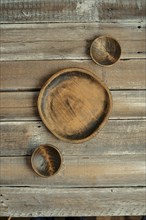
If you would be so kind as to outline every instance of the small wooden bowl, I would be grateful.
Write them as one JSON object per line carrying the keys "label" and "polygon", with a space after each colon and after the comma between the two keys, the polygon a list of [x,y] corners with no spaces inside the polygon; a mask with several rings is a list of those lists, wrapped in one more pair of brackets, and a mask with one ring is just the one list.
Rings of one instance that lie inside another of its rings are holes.
{"label": "small wooden bowl", "polygon": [[36,148],[31,157],[31,162],[33,170],[40,176],[43,177],[49,177],[58,173],[59,170],[61,165],[61,156],[59,152],[55,147],[48,145],[42,145],[37,148]]}
{"label": "small wooden bowl", "polygon": [[38,107],[39,113],[44,123],[49,130],[57,137],[62,140],[74,143],[79,143],[87,140],[93,137],[103,126],[107,122],[111,109],[112,104],[112,100],[110,92],[106,85],[99,80],[94,74],[89,71],[79,68],[70,68],[61,71],[52,76],[45,84],[42,88],[39,95],[38,102]]}
{"label": "small wooden bowl", "polygon": [[97,38],[92,42],[90,49],[90,53],[91,57],[95,63],[96,63],[102,66],[110,66],[112,65],[118,61],[121,55],[121,48],[119,44],[116,40],[109,36],[101,36]]}

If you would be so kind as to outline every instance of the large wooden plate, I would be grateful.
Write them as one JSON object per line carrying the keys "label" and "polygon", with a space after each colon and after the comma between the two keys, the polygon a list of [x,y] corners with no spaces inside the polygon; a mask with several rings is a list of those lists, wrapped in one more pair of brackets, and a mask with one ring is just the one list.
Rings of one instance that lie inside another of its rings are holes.
{"label": "large wooden plate", "polygon": [[42,88],[39,95],[38,102],[38,107],[39,113],[44,123],[49,130],[57,137],[62,140],[77,143],[79,143],[87,140],[94,136],[105,124],[107,121],[111,110],[112,102],[111,95],[109,89],[92,73],[86,70],[78,68],[70,68],[61,71],[52,76],[45,84]]}

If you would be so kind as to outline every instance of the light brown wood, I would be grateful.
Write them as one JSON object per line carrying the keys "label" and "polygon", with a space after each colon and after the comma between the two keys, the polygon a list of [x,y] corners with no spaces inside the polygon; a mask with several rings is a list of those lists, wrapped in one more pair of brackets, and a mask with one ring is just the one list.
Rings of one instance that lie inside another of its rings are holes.
{"label": "light brown wood", "polygon": [[69,69],[64,69],[58,72],[51,77],[47,81],[42,88],[39,94],[38,101],[38,108],[40,116],[42,120],[48,129],[58,138],[65,141],[74,143],[78,143],[86,141],[90,139],[96,135],[104,126],[107,122],[112,109],[112,97],[110,92],[107,86],[101,82],[99,78],[91,72],[87,70],[80,68],[67,68]]}
{"label": "light brown wood", "polygon": [[[2,216],[28,216],[92,216],[118,216],[133,215],[137,216],[146,214],[145,203],[145,192],[146,188],[142,187],[132,188],[97,188],[87,189],[76,188],[66,189],[30,188],[16,187],[16,188],[4,187],[1,191],[1,199],[3,203],[0,203],[1,213]],[[41,204],[43,204],[43,210],[41,205]],[[61,202],[59,201],[61,197]]]}
{"label": "light brown wood", "polygon": [[[40,118],[38,114],[37,105],[37,101],[39,92],[2,92],[0,95],[1,99],[0,100],[0,120],[3,121],[11,121],[15,120],[19,121],[26,120],[40,120]],[[146,117],[145,106],[145,98],[146,92],[143,90],[139,91],[135,90],[128,90],[126,91],[111,91],[113,99],[113,108],[112,112],[110,116],[110,119],[141,119]]]}
{"label": "light brown wood", "polygon": [[1,156],[10,156],[31,155],[35,148],[42,144],[51,144],[55,146],[60,149],[63,154],[68,155],[80,156],[97,155],[110,155],[139,154],[144,154],[145,150],[145,120],[110,120],[101,132],[94,138],[87,142],[80,144],[72,144],[64,142],[59,140],[49,133],[47,129],[42,122],[30,122],[32,121],[24,122],[0,122],[1,135],[0,150]]}
{"label": "light brown wood", "polygon": [[[145,159],[146,155],[143,151],[143,154],[132,154],[132,151],[131,154],[124,155],[102,155],[90,156],[90,154],[83,156],[75,155],[77,156],[65,156],[65,153],[64,153],[61,167],[56,175],[55,175],[50,178],[43,178],[37,175],[32,169],[30,160],[32,159],[28,156],[16,157],[0,157],[1,169],[1,173],[0,186],[37,186],[60,187],[95,187],[108,186],[106,187],[115,186],[146,186],[145,177],[146,173],[145,166]],[[118,149],[116,153],[118,154]]]}
{"label": "light brown wood", "polygon": [[1,80],[0,89],[5,91],[8,90],[29,90],[40,89],[42,86],[51,75],[57,72],[62,69],[66,68],[75,67],[79,67],[88,69],[95,73],[103,81],[107,84],[110,89],[146,89],[145,78],[145,59],[135,59],[133,60],[121,60],[115,64],[112,68],[103,68],[97,65],[92,61],[84,60],[70,60],[36,61],[30,61],[8,62],[1,62]]}
{"label": "light brown wood", "polygon": [[63,1],[56,0],[54,3],[54,0],[44,1],[46,0],[28,1],[30,0],[25,1],[19,0],[21,1],[14,0],[16,1],[1,0],[1,11],[4,13],[1,13],[1,23],[21,23],[44,22],[90,22],[97,21],[104,22],[102,21],[113,22],[121,21],[134,22],[140,22],[144,20],[145,14],[145,0],[132,0],[123,1],[105,0],[104,2],[101,0],[98,1],[94,0],[78,0],[76,1],[72,0],[66,1],[68,0],[61,0]]}

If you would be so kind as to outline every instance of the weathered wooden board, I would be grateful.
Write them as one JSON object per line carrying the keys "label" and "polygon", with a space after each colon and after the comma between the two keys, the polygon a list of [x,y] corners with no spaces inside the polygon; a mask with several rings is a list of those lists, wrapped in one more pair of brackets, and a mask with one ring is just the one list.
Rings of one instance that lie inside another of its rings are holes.
{"label": "weathered wooden board", "polygon": [[1,42],[5,43],[12,42],[30,42],[37,41],[35,42],[46,41],[75,41],[92,40],[98,36],[101,35],[110,35],[117,39],[118,40],[126,41],[145,40],[145,30],[146,26],[145,23],[140,23],[142,24],[136,23],[117,23],[119,24],[113,23],[48,23],[44,24],[5,24],[1,25]]}
{"label": "weathered wooden board", "polygon": [[[146,87],[145,80],[145,34],[145,0],[126,1],[116,0],[62,0],[41,0],[21,1],[15,0],[2,0],[0,4],[1,14],[1,62],[1,85],[0,116],[2,121],[0,125],[1,132],[0,149],[0,182],[2,186],[0,190],[0,216],[67,216],[146,215],[145,205],[146,201],[145,194],[146,190],[145,185],[146,172],[145,167],[146,153],[145,124],[145,91]],[[111,119],[125,119],[123,120],[111,120],[97,136],[89,141],[81,144],[72,144],[63,142],[55,138],[46,128],[40,120],[38,115],[36,103],[39,89],[50,76],[61,69],[74,66],[86,68],[94,72],[105,82],[112,91],[114,104]],[[63,155],[63,161],[62,168],[57,175],[49,179],[40,178],[31,170],[30,156],[35,148],[41,144],[51,144],[57,147]],[[114,37],[120,42],[122,49],[122,56],[120,61],[110,68],[103,68],[93,63],[90,58],[89,49],[92,41],[96,36],[107,34]],[[123,89],[127,91],[114,91]]]}
{"label": "weathered wooden board", "polygon": [[63,156],[62,165],[60,170],[57,175],[53,176],[49,178],[43,178],[37,175],[32,169],[29,156],[19,157],[0,157],[1,170],[1,174],[0,185],[7,186],[38,186],[69,187],[79,187],[116,186],[142,186],[146,185],[145,178],[146,173],[145,166],[145,162],[146,154],[130,154],[126,155],[103,155],[89,156],[91,155],[83,156]]}
{"label": "weathered wooden board", "polygon": [[[14,25],[14,30],[13,32],[9,25],[2,25],[1,56],[1,61],[20,60],[36,60],[69,59],[90,59],[89,50],[91,44],[94,38],[102,34],[108,33],[108,29],[110,29],[110,32],[113,33],[117,26],[113,27],[106,25],[105,26],[95,24],[86,26],[85,24],[76,25],[67,26],[65,32],[68,30],[69,34],[66,34],[66,37],[63,36],[65,35],[64,31],[65,25],[61,29],[62,25],[57,24],[56,27],[52,28],[52,25],[50,26],[43,25],[42,28],[39,24],[37,29],[36,23],[34,26],[30,25],[21,25]],[[128,26],[128,24],[124,30],[124,25],[121,25],[115,32],[114,36],[119,42],[121,44],[122,52],[121,58],[125,59],[128,58],[145,58],[145,41],[144,37],[145,29],[143,26],[139,29],[136,25],[132,26]],[[71,36],[78,32],[79,32],[76,38]],[[61,33],[58,36],[57,32]],[[23,33],[25,33],[23,38]],[[121,35],[118,33],[122,33]],[[53,37],[56,35],[57,37]]]}
{"label": "weathered wooden board", "polygon": [[[9,120],[13,121],[14,120],[40,120],[40,118],[38,114],[37,105],[38,92],[2,92],[0,95],[0,120],[3,121]],[[136,118],[142,118],[146,117],[145,105],[145,101],[146,91],[142,90],[126,90],[128,91],[122,90],[124,91],[112,91],[113,101],[113,108],[112,113],[110,118],[113,119],[122,119],[131,118],[129,119]]]}
{"label": "weathered wooden board", "polygon": [[31,155],[33,150],[40,144],[51,144],[59,148],[64,155],[79,156],[113,155],[120,155],[133,154],[137,155],[140,154],[144,154],[146,141],[145,138],[145,120],[109,120],[109,122],[97,136],[89,141],[81,144],[72,144],[65,142],[61,141],[51,134],[41,121],[23,122],[0,122],[1,135],[0,150],[1,156],[10,156]]}
{"label": "weathered wooden board", "polygon": [[[90,59],[89,53],[89,49],[91,44],[91,41],[87,41],[89,42],[82,40],[84,41],[67,41],[55,42],[46,41],[34,42],[6,43],[2,43],[1,57],[1,61],[22,60],[45,60],[72,59]],[[134,41],[136,42],[128,41],[120,41],[120,42],[122,49],[122,53],[121,58],[125,59],[130,58],[145,58],[145,41]]]}
{"label": "weathered wooden board", "polygon": [[44,22],[93,22],[97,21],[104,22],[102,21],[113,22],[121,21],[132,22],[140,22],[144,20],[145,14],[145,0],[127,0],[123,1],[117,0],[103,0],[105,1],[99,0],[75,0],[77,1],[71,0],[48,0],[50,1],[42,0],[34,0],[30,1],[28,0],[24,1],[20,0],[21,1],[15,0],[1,0],[1,23],[21,23]]}
{"label": "weathered wooden board", "polygon": [[145,187],[133,188],[90,188],[92,189],[86,188],[85,189],[77,188],[66,189],[30,188],[17,187],[15,188],[5,187],[1,189],[1,200],[0,207],[1,211],[0,216],[14,216],[18,217],[23,216],[61,216],[120,216],[133,215],[137,216],[146,214],[145,203]]}
{"label": "weathered wooden board", "polygon": [[107,84],[110,89],[146,89],[145,76],[145,59],[135,59],[133,60],[121,60],[110,68],[103,68],[97,65],[92,61],[88,60],[73,60],[67,61],[69,60],[43,61],[23,61],[15,62],[17,61],[9,62],[1,62],[1,82],[0,86],[2,91],[15,90],[29,90],[40,89],[47,79],[53,74],[62,69],[72,67],[78,67],[85,68],[90,70],[98,76]]}

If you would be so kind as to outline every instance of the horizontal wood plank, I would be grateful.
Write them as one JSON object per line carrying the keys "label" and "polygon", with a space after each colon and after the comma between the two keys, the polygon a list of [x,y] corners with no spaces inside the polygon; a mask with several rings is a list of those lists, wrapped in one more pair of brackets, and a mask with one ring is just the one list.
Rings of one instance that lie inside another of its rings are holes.
{"label": "horizontal wood plank", "polygon": [[89,189],[87,188],[83,189],[79,188],[64,189],[42,188],[27,188],[19,187],[13,188],[9,187],[5,187],[1,189],[1,193],[0,214],[2,216],[29,217],[36,216],[77,216],[121,216],[132,215],[130,216],[146,215],[145,202],[145,192],[146,188],[143,187],[139,188],[93,188]]}
{"label": "horizontal wood plank", "polygon": [[140,23],[142,24],[136,23],[117,23],[119,24],[113,23],[48,23],[46,24],[2,24],[1,27],[1,39],[0,39],[2,43],[15,42],[30,42],[37,41],[35,42],[46,41],[75,41],[92,40],[98,36],[101,35],[110,35],[117,39],[117,40],[128,41],[145,40],[145,30],[146,26],[145,23]]}
{"label": "horizontal wood plank", "polygon": [[73,60],[67,61],[69,60],[39,61],[24,61],[14,62],[16,61],[10,62],[1,62],[1,72],[0,74],[1,78],[1,82],[0,87],[1,91],[12,90],[27,90],[40,89],[47,79],[53,74],[62,69],[72,67],[79,67],[91,70],[94,73],[103,81],[107,84],[110,89],[146,89],[145,78],[145,59],[135,59],[133,60],[121,60],[110,68],[104,68],[97,65],[92,61],[88,60]]}
{"label": "horizontal wood plank", "polygon": [[[40,119],[37,108],[37,100],[39,92],[2,92],[0,95],[1,99],[0,100],[0,120],[3,121],[10,120],[8,121],[19,120],[40,120]],[[112,91],[113,101],[113,108],[112,113],[110,117],[112,119],[124,119],[129,118],[127,119],[138,118],[142,118],[146,117],[145,105],[145,101],[146,91],[143,90],[139,91],[133,90],[124,91]]]}
{"label": "horizontal wood plank", "polygon": [[0,125],[1,133],[0,152],[1,156],[10,156],[31,155],[34,149],[41,144],[51,144],[59,148],[64,155],[78,156],[108,155],[144,154],[145,150],[145,126],[146,120],[110,120],[100,133],[89,141],[79,144],[71,144],[60,140],[54,137],[44,125],[41,121],[23,122],[1,122]]}
{"label": "horizontal wood plank", "polygon": [[[22,60],[49,60],[56,59],[54,60],[63,59],[90,59],[89,49],[94,38],[102,34],[109,34],[113,35],[119,42],[121,44],[122,52],[121,58],[125,59],[130,58],[146,58],[145,45],[145,38],[144,36],[145,30],[144,26],[139,26],[142,28],[138,28],[137,25],[122,25],[117,28],[117,25],[111,25],[106,24],[101,25],[95,24],[78,24],[68,25],[57,24],[53,26],[44,24],[42,26],[38,25],[19,25],[14,24],[13,29],[8,25],[2,25],[1,44],[1,61]],[[65,35],[66,31],[70,32]]]}
{"label": "horizontal wood plank", "polygon": [[50,178],[43,178],[38,176],[32,169],[30,161],[30,157],[0,157],[1,171],[1,176],[0,185],[5,186],[37,186],[70,187],[78,187],[117,186],[142,186],[146,185],[145,180],[146,171],[145,168],[145,162],[146,154],[138,155],[131,154],[127,155],[114,155],[78,156],[63,156],[61,167],[57,175],[53,176]]}
{"label": "horizontal wood plank", "polygon": [[[0,61],[23,60],[48,60],[69,59],[90,59],[89,53],[89,49],[91,44],[91,40],[87,42],[83,40],[84,41],[73,41],[49,42],[45,41],[37,42],[11,43],[2,43],[1,57]],[[121,57],[122,59],[135,58],[144,58],[146,57],[145,52],[145,41],[121,41],[122,53]]]}
{"label": "horizontal wood plank", "polygon": [[21,23],[44,22],[96,22],[104,22],[102,21],[113,22],[123,21],[130,22],[140,22],[144,20],[145,14],[145,0],[129,0],[125,1],[115,0],[104,0],[106,1],[98,0],[100,1],[94,0],[75,0],[77,1],[71,0],[48,0],[50,1],[42,0],[31,0],[33,1],[25,0],[26,1],[18,0],[20,1],[14,0],[1,0],[1,11],[2,11],[0,19],[2,23]]}

